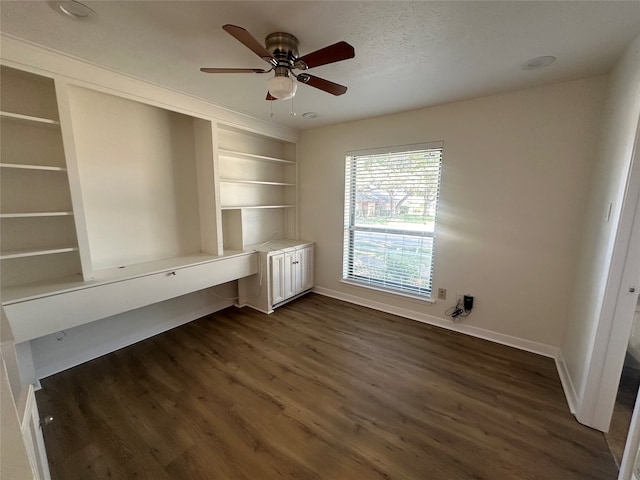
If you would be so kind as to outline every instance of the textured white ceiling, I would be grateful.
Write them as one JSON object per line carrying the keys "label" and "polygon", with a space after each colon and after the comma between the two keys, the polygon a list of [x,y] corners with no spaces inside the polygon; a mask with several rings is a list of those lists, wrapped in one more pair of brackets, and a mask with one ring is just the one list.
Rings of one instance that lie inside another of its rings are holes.
{"label": "textured white ceiling", "polygon": [[[256,2],[148,1],[83,1],[98,14],[87,21],[74,20],[57,13],[50,3],[37,1],[0,1],[0,30],[4,33],[242,112],[256,117],[300,129],[418,108],[479,96],[606,73],[631,41],[640,33],[640,1],[471,1],[467,2],[349,1]],[[227,22],[244,27],[260,40],[273,31],[287,31],[300,39],[300,56],[343,39],[355,47],[355,59],[311,69],[308,73],[349,86],[347,94],[337,98],[303,84],[299,87],[293,106],[297,116],[291,116],[292,101],[265,102],[267,75],[240,74],[209,75],[199,72],[199,67],[264,67],[268,65],[220,28]],[[549,67],[535,72],[520,69],[525,60],[542,55],[554,55],[559,59]],[[301,114],[312,110],[320,114],[316,119],[304,119]]]}

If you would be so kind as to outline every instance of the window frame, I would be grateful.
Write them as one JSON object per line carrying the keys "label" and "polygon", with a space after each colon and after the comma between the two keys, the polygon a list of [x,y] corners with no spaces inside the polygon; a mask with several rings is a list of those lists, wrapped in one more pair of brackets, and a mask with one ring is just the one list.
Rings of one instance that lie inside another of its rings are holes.
{"label": "window frame", "polygon": [[[442,179],[442,169],[444,150],[444,141],[431,142],[345,152],[345,179],[343,249],[343,263],[341,283],[351,284],[369,289],[428,302],[433,302],[433,277],[435,257],[435,239],[437,234],[438,212]],[[355,182],[358,157],[382,155],[409,154],[418,151],[440,151],[437,175],[433,230],[409,230],[400,228],[378,227],[364,227],[356,225],[356,211],[357,207]],[[384,281],[370,277],[359,278],[353,275],[353,268],[354,250],[357,246],[355,236],[358,231],[389,234],[422,239],[431,238],[431,259],[429,275],[429,285],[427,289],[390,285],[390,282]]]}

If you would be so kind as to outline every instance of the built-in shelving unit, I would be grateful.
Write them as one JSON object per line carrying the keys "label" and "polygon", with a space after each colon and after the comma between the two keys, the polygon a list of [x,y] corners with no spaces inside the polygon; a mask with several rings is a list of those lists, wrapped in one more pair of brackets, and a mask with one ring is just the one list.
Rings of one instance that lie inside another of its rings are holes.
{"label": "built-in shelving unit", "polygon": [[[297,171],[295,135],[293,131],[223,111],[205,103],[166,90],[141,97],[137,81],[122,78],[119,83],[101,87],[100,81],[67,77],[52,72],[49,78],[2,65],[0,177],[0,253],[3,306],[21,342],[229,282],[258,278],[261,247],[274,240],[297,239]],[[291,265],[307,263],[294,258]]]}
{"label": "built-in shelving unit", "polygon": [[229,126],[219,125],[217,155],[219,170],[220,194],[225,248],[244,249],[253,244],[257,244],[274,239],[295,238],[296,234],[297,178],[295,144],[285,141],[268,137]]}
{"label": "built-in shelving unit", "polygon": [[2,79],[0,94],[1,147],[0,154],[0,236],[0,253],[2,284],[4,288],[74,275],[80,272],[77,240],[73,220],[72,206],[54,84],[52,79],[2,66],[0,72]]}

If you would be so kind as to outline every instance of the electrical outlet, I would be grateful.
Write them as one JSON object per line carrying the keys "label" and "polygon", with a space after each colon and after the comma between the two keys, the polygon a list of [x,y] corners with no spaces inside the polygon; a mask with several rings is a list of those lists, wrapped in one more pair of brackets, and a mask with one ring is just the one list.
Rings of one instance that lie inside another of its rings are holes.
{"label": "electrical outlet", "polygon": [[447,298],[446,297],[447,290],[443,288],[438,288],[438,298],[443,300]]}

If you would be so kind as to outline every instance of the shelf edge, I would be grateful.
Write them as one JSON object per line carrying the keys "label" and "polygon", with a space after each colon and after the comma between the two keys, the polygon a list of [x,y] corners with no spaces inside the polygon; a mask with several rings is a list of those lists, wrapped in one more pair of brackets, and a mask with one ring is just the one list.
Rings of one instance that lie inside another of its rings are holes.
{"label": "shelf edge", "polygon": [[30,164],[22,164],[4,163],[0,163],[0,168],[21,169],[27,170],[50,171],[54,171],[65,172],[68,170],[64,167],[49,166]]}
{"label": "shelf edge", "polygon": [[259,161],[263,161],[268,162],[295,165],[296,163],[295,161],[274,157],[248,153],[226,149],[218,148],[218,154],[221,156],[241,158]]}
{"label": "shelf edge", "polygon": [[39,117],[26,115],[10,112],[4,111],[0,111],[0,118],[10,120],[21,121],[30,123],[46,125],[55,126],[59,126],[61,122],[49,118]]}
{"label": "shelf edge", "polygon": [[8,251],[0,253],[0,260],[4,260],[11,259],[32,257],[39,256],[52,255],[71,252],[78,251],[78,247],[60,247],[58,248],[19,250]]}
{"label": "shelf edge", "polygon": [[0,218],[33,218],[44,217],[67,216],[72,216],[74,212],[70,211],[57,211],[53,212],[35,212],[13,213],[4,213],[0,214]]}

